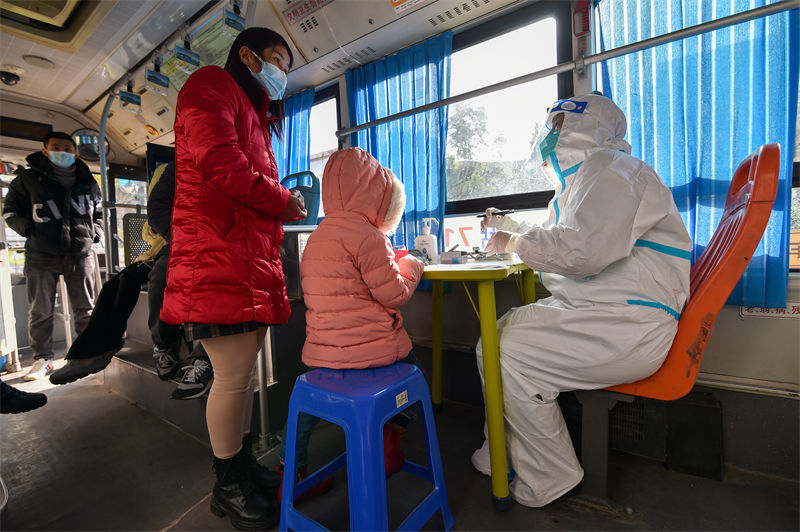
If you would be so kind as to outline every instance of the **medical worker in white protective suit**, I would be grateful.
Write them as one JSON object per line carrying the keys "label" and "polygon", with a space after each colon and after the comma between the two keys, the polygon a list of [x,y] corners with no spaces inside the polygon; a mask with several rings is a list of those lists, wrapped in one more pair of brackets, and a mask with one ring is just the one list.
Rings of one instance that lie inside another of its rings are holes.
{"label": "medical worker in white protective suit", "polygon": [[[484,224],[499,228],[486,247],[489,252],[516,252],[527,265],[541,273],[541,280],[552,296],[529,305],[509,310],[498,322],[507,450],[516,475],[510,486],[511,496],[521,504],[534,507],[544,506],[576,486],[584,477],[556,400],[560,391],[601,388],[646,377],[658,370],[672,343],[682,309],[688,299],[691,241],[669,191],[649,165],[630,155],[631,147],[624,139],[627,121],[621,110],[607,97],[593,94],[556,102],[549,110],[547,126],[534,147],[545,172],[555,187],[555,195],[549,206],[549,220],[544,226],[522,227],[508,217],[496,216],[489,208]],[[472,457],[473,466],[488,475],[490,471],[488,441]],[[483,380],[482,345],[477,345],[479,371]]]}

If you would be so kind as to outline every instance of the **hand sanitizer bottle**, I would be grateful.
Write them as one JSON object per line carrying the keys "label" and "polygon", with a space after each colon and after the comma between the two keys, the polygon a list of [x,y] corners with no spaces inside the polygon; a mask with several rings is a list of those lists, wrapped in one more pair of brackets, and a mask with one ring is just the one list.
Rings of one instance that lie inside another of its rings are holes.
{"label": "hand sanitizer bottle", "polygon": [[422,234],[416,237],[415,242],[415,248],[427,257],[434,264],[439,262],[437,241],[437,237],[431,233],[430,222],[436,218],[422,218]]}

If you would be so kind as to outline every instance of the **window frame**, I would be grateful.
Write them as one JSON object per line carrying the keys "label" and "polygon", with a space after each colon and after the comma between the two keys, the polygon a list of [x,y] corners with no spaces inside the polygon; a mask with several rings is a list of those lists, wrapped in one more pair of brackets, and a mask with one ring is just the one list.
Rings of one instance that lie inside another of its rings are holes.
{"label": "window frame", "polygon": [[[573,60],[571,11],[569,2],[544,1],[518,9],[454,35],[453,40],[452,51],[456,52],[533,23],[538,20],[551,17],[556,20],[557,29],[562,31],[557,31],[556,65]],[[445,202],[445,216],[471,214],[483,211],[488,205],[503,209],[529,209],[546,208],[554,195],[554,190],[450,201]],[[567,71],[557,75],[557,99],[573,96],[573,71]]]}

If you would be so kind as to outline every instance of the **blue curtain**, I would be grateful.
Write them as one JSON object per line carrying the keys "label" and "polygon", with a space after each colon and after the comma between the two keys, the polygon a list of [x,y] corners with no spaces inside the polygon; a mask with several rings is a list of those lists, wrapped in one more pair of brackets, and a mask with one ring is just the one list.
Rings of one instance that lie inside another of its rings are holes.
{"label": "blue curtain", "polygon": [[[432,217],[443,221],[445,202],[445,149],[447,134],[447,106],[356,132],[351,137],[351,144],[369,152],[383,165],[391,169],[404,184],[407,198],[403,219],[392,239],[394,245],[404,245],[411,249],[416,235],[421,233],[421,218]],[[351,125],[358,125],[449,97],[450,57],[452,49],[452,32],[446,32],[437,36],[387,57],[348,71],[346,78]]]}
{"label": "blue curtain", "polygon": [[297,172],[309,170],[310,166],[310,131],[309,122],[310,112],[314,102],[315,89],[308,89],[284,99],[285,113],[283,128],[283,138],[279,139],[273,134],[272,145],[277,162],[280,179]]}
{"label": "blue curtain", "polygon": [[[788,277],[788,248],[792,163],[797,111],[800,28],[800,11],[795,9],[609,60],[602,65],[603,92],[614,100],[629,118],[628,136],[636,155],[651,164],[671,190],[694,243],[693,261],[702,253],[720,220],[732,175],[741,160],[765,143],[779,142],[782,150],[780,182],[773,213],[764,236],[748,268],[729,299],[728,304],[779,308],[786,305]],[[772,3],[764,0],[602,0],[598,3],[601,49],[607,50]]]}

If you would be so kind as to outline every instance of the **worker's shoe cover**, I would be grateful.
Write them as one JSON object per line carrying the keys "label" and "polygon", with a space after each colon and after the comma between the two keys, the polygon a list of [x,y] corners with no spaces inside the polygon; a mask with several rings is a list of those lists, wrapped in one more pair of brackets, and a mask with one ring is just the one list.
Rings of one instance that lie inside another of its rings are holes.
{"label": "worker's shoe cover", "polygon": [[79,379],[101,371],[107,367],[117,350],[115,349],[102,355],[88,358],[68,359],[66,365],[55,371],[50,375],[49,379],[52,384],[60,385],[72,382]]}
{"label": "worker's shoe cover", "polygon": [[[481,448],[477,449],[472,455],[471,460],[473,466],[476,470],[485,475],[491,476],[490,455],[488,440],[485,440]],[[510,463],[510,459],[507,455],[507,477],[510,482],[516,475]]]}
{"label": "worker's shoe cover", "polygon": [[385,472],[387,476],[395,473],[401,470],[405,460],[404,455],[400,447],[400,440],[404,429],[390,423],[386,423],[383,428],[383,438],[384,452]]}
{"label": "worker's shoe cover", "polygon": [[235,528],[242,530],[268,530],[277,524],[279,519],[279,508],[275,500],[266,497],[252,480],[249,468],[249,461],[246,455],[249,451],[243,449],[234,456],[228,459],[214,458],[214,469],[217,479],[212,492],[211,512],[220,517],[227,515]]}

